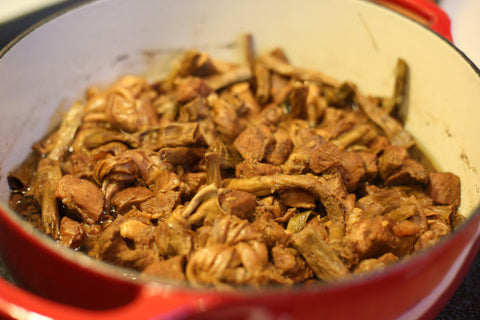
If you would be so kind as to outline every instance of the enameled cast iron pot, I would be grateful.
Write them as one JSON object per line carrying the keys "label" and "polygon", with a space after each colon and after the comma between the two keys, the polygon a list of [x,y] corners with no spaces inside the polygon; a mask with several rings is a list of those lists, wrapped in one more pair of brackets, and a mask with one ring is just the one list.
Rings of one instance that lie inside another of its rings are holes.
{"label": "enameled cast iron pot", "polygon": [[[480,131],[477,126],[480,119],[480,72],[450,41],[448,17],[428,0],[392,0],[388,1],[414,11],[429,21],[434,32],[414,21],[374,3],[358,0],[246,0],[238,1],[216,0],[102,0],[78,7],[31,29],[0,53],[0,191],[1,199],[0,222],[0,251],[11,274],[28,292],[0,279],[0,314],[16,318],[95,319],[167,319],[188,317],[211,319],[241,318],[262,319],[289,319],[312,318],[337,319],[409,319],[434,317],[446,303],[465,275],[479,247],[480,227]],[[162,77],[182,50],[194,47],[204,50],[221,59],[242,63],[241,51],[236,41],[243,33],[253,33],[258,52],[280,46],[285,49],[294,64],[318,69],[340,79],[355,81],[364,93],[390,96],[393,86],[393,68],[398,57],[405,59],[410,68],[408,98],[405,104],[406,126],[419,145],[441,171],[452,171],[460,176],[462,183],[461,212],[469,218],[463,226],[425,253],[376,273],[331,284],[300,289],[266,289],[261,292],[242,291],[238,293],[189,289],[169,284],[126,278],[122,274],[125,270],[94,261],[80,254],[61,247],[23,222],[7,206],[9,191],[6,180],[6,174],[28,154],[31,145],[58,122],[61,113],[92,84],[106,84],[126,73],[144,74],[153,80]]]}

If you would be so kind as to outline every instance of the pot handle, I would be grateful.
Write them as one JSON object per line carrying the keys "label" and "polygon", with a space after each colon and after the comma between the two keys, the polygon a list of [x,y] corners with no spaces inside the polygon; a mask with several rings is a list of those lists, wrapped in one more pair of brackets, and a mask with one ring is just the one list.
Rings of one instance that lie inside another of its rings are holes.
{"label": "pot handle", "polygon": [[453,42],[451,31],[451,22],[449,16],[435,3],[431,0],[374,0],[372,1],[378,3],[404,14],[425,25],[451,42]]}
{"label": "pot handle", "polygon": [[191,316],[200,314],[224,304],[242,300],[239,296],[231,295],[220,295],[211,293],[186,291],[172,291],[167,288],[148,286],[141,287],[136,298],[128,303],[116,308],[101,310],[85,309],[60,303],[43,298],[18,287],[1,278],[0,279],[0,318],[16,320],[38,319],[47,320],[82,320],[86,319],[97,320],[119,320],[142,319],[160,320],[165,319],[185,319]]}

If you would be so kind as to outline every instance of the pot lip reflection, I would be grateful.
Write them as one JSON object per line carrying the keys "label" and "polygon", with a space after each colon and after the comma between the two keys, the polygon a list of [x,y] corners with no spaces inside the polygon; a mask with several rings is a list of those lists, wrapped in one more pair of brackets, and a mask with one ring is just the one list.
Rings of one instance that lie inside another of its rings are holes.
{"label": "pot lip reflection", "polygon": [[[100,274],[104,277],[130,282],[142,286],[152,285],[165,287],[174,290],[187,290],[200,293],[211,292],[222,294],[239,294],[243,293],[260,294],[270,293],[275,294],[332,290],[344,287],[359,285],[373,280],[380,281],[387,276],[412,265],[418,260],[424,258],[433,251],[438,250],[467,227],[469,223],[478,218],[480,214],[480,201],[472,212],[459,227],[433,245],[420,253],[376,271],[372,271],[356,276],[351,276],[334,281],[315,285],[288,287],[264,287],[259,290],[252,288],[239,288],[234,292],[221,289],[195,288],[170,280],[156,278],[152,276],[141,276],[139,272],[122,267],[95,260],[84,254],[62,246],[23,220],[19,215],[9,208],[8,201],[2,198],[0,202],[0,219],[8,219],[15,226],[16,232],[22,232],[23,236],[29,237],[36,245],[40,245],[50,254],[56,255],[81,268],[88,269],[89,272]],[[64,14],[86,6],[90,6],[102,1],[88,0],[70,6],[44,19],[27,29],[8,44],[0,50],[0,60],[19,42],[41,26]],[[467,62],[480,79],[480,70],[462,51],[449,41],[426,26],[408,17],[401,16],[405,19],[412,21],[422,28],[427,30],[438,37],[440,41],[444,41],[459,54],[460,58]],[[368,5],[376,6],[380,10],[385,10],[400,15],[399,13],[375,3],[369,2]],[[479,241],[477,234],[477,238],[470,241]]]}

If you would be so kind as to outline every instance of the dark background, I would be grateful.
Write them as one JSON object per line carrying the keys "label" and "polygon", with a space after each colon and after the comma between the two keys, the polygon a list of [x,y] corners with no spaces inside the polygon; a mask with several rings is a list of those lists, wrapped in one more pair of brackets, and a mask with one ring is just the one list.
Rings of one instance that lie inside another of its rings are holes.
{"label": "dark background", "polygon": [[[471,268],[465,279],[462,283],[453,297],[438,317],[437,320],[475,320],[480,319],[480,253],[475,259]],[[25,30],[46,18],[63,10],[70,6],[80,4],[89,1],[83,0],[69,0],[69,1],[57,4],[37,11],[0,25],[0,49],[4,47],[13,40]],[[0,276],[8,278],[8,276],[2,268],[0,259]]]}

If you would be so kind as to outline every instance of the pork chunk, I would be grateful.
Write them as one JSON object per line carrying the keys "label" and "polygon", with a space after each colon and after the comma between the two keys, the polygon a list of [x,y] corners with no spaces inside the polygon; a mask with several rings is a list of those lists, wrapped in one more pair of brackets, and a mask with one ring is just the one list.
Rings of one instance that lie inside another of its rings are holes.
{"label": "pork chunk", "polygon": [[143,274],[158,276],[158,277],[171,280],[185,281],[186,279],[184,271],[186,260],[185,256],[179,255],[169,259],[160,261],[155,261],[143,270]]}
{"label": "pork chunk", "polygon": [[428,188],[428,192],[435,202],[439,204],[459,206],[460,204],[460,180],[458,176],[454,174],[447,172],[441,173],[430,173],[428,176],[429,180],[427,188]]}
{"label": "pork chunk", "polygon": [[86,223],[92,224],[98,221],[103,211],[104,201],[104,196],[101,190],[96,185],[89,181],[75,177],[71,175],[64,175],[58,183],[56,191],[56,197],[61,200],[66,207],[78,213],[82,220]]}
{"label": "pork chunk", "polygon": [[130,187],[120,191],[113,197],[112,202],[113,205],[116,209],[117,213],[124,214],[130,211],[134,206],[138,207],[141,203],[153,197],[154,196],[153,192],[148,189],[144,187]]}
{"label": "pork chunk", "polygon": [[273,139],[272,134],[268,128],[268,127],[264,126],[252,126],[248,127],[243,131],[240,134],[235,140],[233,144],[235,147],[245,160],[250,161],[261,161],[265,156],[267,148],[273,143]]}
{"label": "pork chunk", "polygon": [[255,211],[255,207],[257,206],[256,197],[248,192],[231,190],[226,190],[219,195],[219,202],[221,206],[226,213],[231,214],[243,219],[247,219],[251,218]]}
{"label": "pork chunk", "polygon": [[60,224],[60,238],[59,242],[64,245],[71,248],[75,249],[81,247],[87,236],[87,234],[80,223],[71,219],[67,217],[63,217]]}

